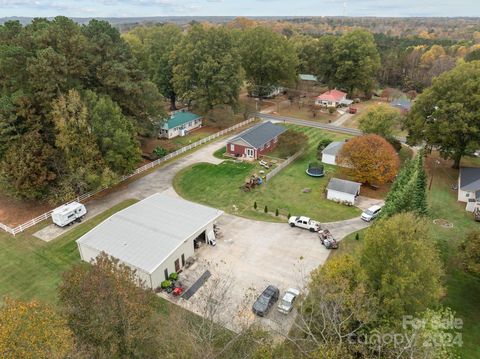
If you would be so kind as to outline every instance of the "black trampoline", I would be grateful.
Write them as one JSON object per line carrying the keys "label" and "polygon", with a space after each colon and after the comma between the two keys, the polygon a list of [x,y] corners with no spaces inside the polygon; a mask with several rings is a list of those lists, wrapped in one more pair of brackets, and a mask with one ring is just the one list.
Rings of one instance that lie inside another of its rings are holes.
{"label": "black trampoline", "polygon": [[309,176],[316,177],[323,177],[324,175],[324,166],[321,164],[317,162],[312,162],[314,163],[310,163],[306,172]]}

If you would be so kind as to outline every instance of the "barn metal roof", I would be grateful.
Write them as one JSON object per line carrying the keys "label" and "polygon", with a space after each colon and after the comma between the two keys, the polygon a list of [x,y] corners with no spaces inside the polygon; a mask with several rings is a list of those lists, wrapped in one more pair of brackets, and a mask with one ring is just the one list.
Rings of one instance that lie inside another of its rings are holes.
{"label": "barn metal roof", "polygon": [[327,186],[327,189],[345,193],[350,193],[348,194],[356,195],[359,193],[360,189],[361,183],[346,180],[335,178],[331,178],[330,181]]}
{"label": "barn metal roof", "polygon": [[208,224],[214,221],[224,213],[220,210],[190,202],[182,199],[169,196],[164,193],[157,193],[113,215],[77,240],[78,244],[89,247],[98,251],[103,251],[125,263],[151,274],[174,251],[185,241]]}
{"label": "barn metal roof", "polygon": [[245,131],[231,140],[231,142],[241,139],[255,148],[259,148],[263,145],[275,138],[287,130],[282,126],[276,125],[269,121],[266,122],[263,122]]}

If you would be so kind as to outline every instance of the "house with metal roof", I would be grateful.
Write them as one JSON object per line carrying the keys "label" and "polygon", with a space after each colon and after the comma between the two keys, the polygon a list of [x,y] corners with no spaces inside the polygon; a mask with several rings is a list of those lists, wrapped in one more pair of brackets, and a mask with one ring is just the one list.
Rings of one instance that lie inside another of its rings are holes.
{"label": "house with metal roof", "polygon": [[333,165],[337,165],[337,158],[340,151],[343,147],[345,143],[345,141],[336,141],[332,142],[322,150],[322,162],[328,164]]}
{"label": "house with metal roof", "polygon": [[169,119],[165,121],[160,130],[160,137],[166,138],[170,139],[179,136],[184,136],[188,134],[188,132],[198,128],[202,126],[202,116],[193,113],[185,110],[180,110],[172,113]]}
{"label": "house with metal roof", "polygon": [[327,192],[327,199],[343,204],[354,205],[357,197],[360,193],[361,183],[356,182],[352,181],[335,178],[331,178],[326,188]]}
{"label": "house with metal roof", "polygon": [[328,107],[349,106],[353,101],[347,99],[347,93],[334,89],[326,92],[318,96],[315,100],[315,105],[319,106]]}
{"label": "house with metal roof", "polygon": [[174,272],[180,272],[184,267],[188,258],[194,255],[195,242],[211,243],[215,236],[213,226],[216,220],[224,213],[220,210],[194,203],[162,193],[157,193],[113,215],[77,240],[77,244],[82,261],[92,262],[102,252],[119,260],[136,271],[137,276],[152,288],[156,288]]}
{"label": "house with metal roof", "polygon": [[470,212],[474,212],[477,207],[480,207],[480,168],[468,167],[462,167],[459,172],[458,185],[458,201],[467,203],[466,210]]}
{"label": "house with metal roof", "polygon": [[401,96],[403,97],[396,98],[391,101],[390,104],[391,107],[397,108],[404,112],[409,112],[413,104],[412,101],[405,96]]}
{"label": "house with metal roof", "polygon": [[310,74],[299,74],[299,79],[300,81],[313,82],[318,82],[318,78],[314,75]]}
{"label": "house with metal roof", "polygon": [[275,148],[279,136],[286,131],[286,128],[280,125],[273,124],[273,123],[269,121],[267,122],[263,122],[248,129],[237,136],[229,140],[227,143],[226,153],[231,156],[238,158],[241,158],[249,160],[254,160],[265,154]]}

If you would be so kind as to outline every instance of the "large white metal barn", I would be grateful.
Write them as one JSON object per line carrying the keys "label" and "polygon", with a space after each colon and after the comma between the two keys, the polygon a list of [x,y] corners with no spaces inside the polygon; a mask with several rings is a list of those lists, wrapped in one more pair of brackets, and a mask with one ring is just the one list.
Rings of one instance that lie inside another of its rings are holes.
{"label": "large white metal barn", "polygon": [[186,260],[194,254],[194,240],[207,240],[214,237],[213,223],[224,213],[217,209],[194,203],[162,193],[157,193],[113,215],[77,240],[77,244],[82,260],[90,263],[102,252],[118,259],[137,271],[137,275],[149,286],[155,288],[173,272],[180,272],[185,265]]}

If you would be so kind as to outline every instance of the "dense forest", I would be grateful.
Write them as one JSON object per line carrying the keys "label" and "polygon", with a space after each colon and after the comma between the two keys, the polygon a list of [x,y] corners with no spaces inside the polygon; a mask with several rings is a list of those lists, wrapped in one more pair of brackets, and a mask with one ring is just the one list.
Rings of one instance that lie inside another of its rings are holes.
{"label": "dense forest", "polygon": [[[240,17],[225,24],[191,22],[187,25],[163,24],[135,27],[124,34],[105,21],[94,20],[82,25],[64,17],[49,19],[35,19],[24,27],[17,21],[9,21],[0,26],[0,188],[12,196],[61,202],[83,193],[115,182],[119,176],[132,172],[140,161],[138,135],[155,136],[168,108],[175,110],[180,103],[221,122],[240,110],[239,92],[245,85],[250,92],[263,97],[279,86],[295,89],[299,73],[315,74],[327,87],[345,89],[351,96],[368,98],[381,87],[392,87],[415,94],[432,84],[432,79],[456,66],[464,58],[477,59],[480,47],[473,39],[460,41],[418,34],[405,37],[394,34],[374,34],[358,27],[309,35],[301,24],[327,24],[334,29],[337,22],[253,20]],[[284,24],[300,24],[294,28]]]}

